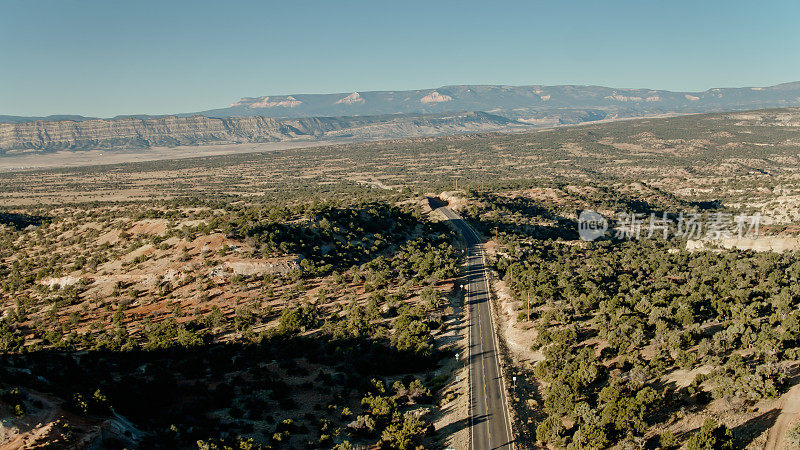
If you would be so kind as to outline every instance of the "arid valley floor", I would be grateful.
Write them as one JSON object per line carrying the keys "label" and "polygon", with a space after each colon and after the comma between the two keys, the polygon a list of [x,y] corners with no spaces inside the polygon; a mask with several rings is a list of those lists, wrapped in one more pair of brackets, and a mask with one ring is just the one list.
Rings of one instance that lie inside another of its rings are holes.
{"label": "arid valley floor", "polygon": [[[713,439],[736,448],[791,448],[788,438],[800,419],[800,110],[792,108],[630,120],[520,133],[490,133],[292,148],[241,144],[236,153],[215,155],[213,146],[177,150],[203,152],[202,157],[118,163],[72,167],[0,172],[0,448],[48,448],[70,446],[94,448],[367,448],[469,448],[467,368],[462,355],[468,344],[462,282],[465,243],[435,207],[441,201],[465,218],[484,239],[494,317],[502,354],[510,411],[517,448],[677,448]],[[656,217],[676,226],[680,212],[713,219],[761,216],[758,237],[705,233],[580,240],[577,218],[583,209],[611,218],[627,212]]]}

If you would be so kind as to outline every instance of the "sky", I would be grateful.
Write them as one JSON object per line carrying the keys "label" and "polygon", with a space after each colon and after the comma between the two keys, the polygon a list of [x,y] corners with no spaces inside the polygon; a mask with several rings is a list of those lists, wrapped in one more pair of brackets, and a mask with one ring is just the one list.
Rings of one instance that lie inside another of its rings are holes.
{"label": "sky", "polygon": [[121,114],[161,114],[196,111],[224,107],[245,96],[434,88],[454,84],[488,84],[531,85],[586,84],[616,87],[700,91],[715,87],[765,86],[800,80],[800,1],[637,0],[633,1],[568,0],[536,1],[327,1],[83,0],[0,0],[0,114],[33,116],[64,114],[109,117]]}

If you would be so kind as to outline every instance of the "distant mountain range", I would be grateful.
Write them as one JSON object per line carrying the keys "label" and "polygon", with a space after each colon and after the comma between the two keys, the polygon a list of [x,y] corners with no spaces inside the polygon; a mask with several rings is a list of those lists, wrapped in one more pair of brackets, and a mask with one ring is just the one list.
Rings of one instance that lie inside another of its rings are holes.
{"label": "distant mountain range", "polygon": [[102,119],[68,115],[41,117],[0,116],[0,155],[24,151],[48,151],[66,149],[104,149],[237,142],[262,142],[303,139],[316,140],[333,138],[372,139],[483,131],[501,131],[645,116],[800,106],[800,81],[768,87],[723,88],[697,92],[679,92],[645,89],[619,89],[597,86],[515,86],[481,85],[446,86],[434,89],[399,91],[376,91],[330,94],[303,94],[245,97],[224,108],[165,116],[136,115]]}
{"label": "distant mountain range", "polygon": [[594,109],[606,112],[603,116],[612,115],[636,116],[648,114],[702,112],[737,109],[752,109],[787,106],[800,106],[800,81],[769,87],[711,89],[703,92],[676,92],[646,89],[619,89],[597,86],[520,86],[474,85],[449,86],[433,89],[405,91],[377,91],[331,94],[300,94],[243,98],[226,108],[215,109],[196,113],[209,117],[236,117],[258,115],[273,117],[297,117],[423,113],[437,113],[459,111],[485,111],[517,120],[537,122],[542,114],[558,109]]}

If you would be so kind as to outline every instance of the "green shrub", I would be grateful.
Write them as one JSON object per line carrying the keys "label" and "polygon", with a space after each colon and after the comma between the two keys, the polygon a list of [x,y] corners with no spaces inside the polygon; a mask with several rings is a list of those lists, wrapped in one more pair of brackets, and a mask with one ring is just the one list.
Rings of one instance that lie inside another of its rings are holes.
{"label": "green shrub", "polygon": [[713,418],[707,418],[702,426],[687,442],[687,450],[724,450],[733,449],[733,436],[731,430],[724,424],[718,424]]}

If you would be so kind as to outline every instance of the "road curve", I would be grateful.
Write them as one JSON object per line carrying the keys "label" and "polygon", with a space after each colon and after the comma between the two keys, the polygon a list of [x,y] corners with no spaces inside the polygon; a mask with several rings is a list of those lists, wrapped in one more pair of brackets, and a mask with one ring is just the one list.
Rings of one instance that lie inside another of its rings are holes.
{"label": "road curve", "polygon": [[467,287],[467,302],[469,314],[469,343],[470,423],[471,449],[513,449],[513,442],[505,392],[500,370],[498,347],[491,316],[487,277],[481,240],[467,222],[447,207],[440,207],[439,210],[459,231],[467,245],[467,265],[464,283]]}
{"label": "road curve", "polygon": [[764,449],[767,450],[782,450],[792,448],[787,442],[787,433],[792,425],[797,423],[797,417],[800,416],[800,384],[796,384],[781,398],[780,411],[776,421],[770,429],[768,433],[768,439]]}

